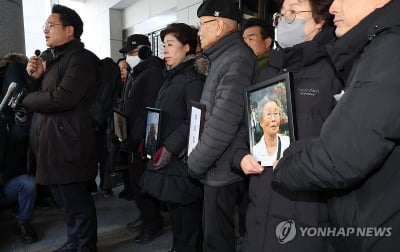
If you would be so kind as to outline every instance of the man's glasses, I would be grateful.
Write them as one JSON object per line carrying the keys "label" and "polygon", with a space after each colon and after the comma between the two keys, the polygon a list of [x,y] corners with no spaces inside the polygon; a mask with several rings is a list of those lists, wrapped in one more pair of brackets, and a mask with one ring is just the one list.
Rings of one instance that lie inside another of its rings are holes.
{"label": "man's glasses", "polygon": [[283,13],[284,14],[278,13],[274,13],[273,16],[273,25],[275,28],[282,19],[283,18],[286,23],[290,24],[294,22],[296,18],[296,15],[300,13],[309,12],[313,12],[311,11],[300,11],[292,10],[288,10]]}
{"label": "man's glasses", "polygon": [[48,30],[52,28],[57,25],[64,25],[60,23],[55,23],[47,22],[43,25],[42,29],[44,30]]}
{"label": "man's glasses", "polygon": [[199,23],[199,27],[202,27],[204,24],[212,22],[218,20],[216,19],[210,19],[212,20],[208,20],[203,22],[199,21],[198,25]]}

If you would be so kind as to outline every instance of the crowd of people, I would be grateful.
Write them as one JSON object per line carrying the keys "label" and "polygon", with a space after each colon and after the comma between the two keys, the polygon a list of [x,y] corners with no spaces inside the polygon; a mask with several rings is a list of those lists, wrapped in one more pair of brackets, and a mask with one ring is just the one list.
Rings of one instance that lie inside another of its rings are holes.
{"label": "crowd of people", "polygon": [[[343,251],[397,251],[400,247],[400,206],[395,199],[399,188],[400,130],[399,87],[396,74],[400,59],[397,43],[400,39],[400,2],[392,0],[282,0],[271,22],[254,18],[248,19],[239,27],[243,19],[238,7],[232,0],[206,0],[198,8],[199,28],[182,23],[169,23],[160,33],[163,49],[163,59],[154,55],[148,35],[131,34],[119,51],[123,56],[115,63],[120,70],[117,94],[105,125],[100,130],[91,117],[98,79],[97,58],[82,44],[83,22],[75,10],[55,4],[43,27],[48,49],[40,55],[29,57],[14,53],[4,56],[0,61],[1,95],[0,118],[0,206],[4,208],[17,201],[16,226],[23,242],[27,244],[37,241],[38,237],[30,222],[34,215],[35,203],[45,187],[55,204],[63,213],[67,231],[67,241],[55,251],[97,251],[97,224],[96,207],[91,193],[97,192],[96,175],[100,171],[100,188],[106,198],[114,195],[110,174],[122,173],[124,189],[117,197],[134,201],[140,213],[138,218],[127,223],[126,228],[137,231],[134,242],[147,245],[163,233],[165,220],[162,211],[168,212],[172,230],[171,252],[190,252]],[[295,138],[281,131],[283,112],[282,101],[264,96],[257,112],[246,100],[245,91],[253,85],[290,72]],[[188,140],[193,103],[204,105],[202,130],[196,145],[188,155]],[[116,137],[114,132],[113,109],[126,119],[126,140]],[[149,127],[147,121],[149,108],[159,111],[158,126]],[[254,146],[250,147],[249,130],[262,130]],[[156,134],[152,137],[154,151],[150,155],[145,133],[150,130]],[[327,235],[313,235],[303,231],[312,228],[328,231]],[[363,228],[385,229],[390,231],[364,234]],[[59,69],[66,55],[70,57],[64,73]],[[344,228],[345,235],[336,231]]]}

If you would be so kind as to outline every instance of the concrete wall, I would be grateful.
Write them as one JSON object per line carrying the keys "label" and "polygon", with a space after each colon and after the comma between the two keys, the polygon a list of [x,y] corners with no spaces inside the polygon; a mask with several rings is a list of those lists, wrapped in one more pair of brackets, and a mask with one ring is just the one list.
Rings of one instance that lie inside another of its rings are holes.
{"label": "concrete wall", "polygon": [[22,0],[12,0],[6,1],[2,0],[0,3],[0,41],[0,57],[1,57],[8,53],[12,52],[16,52],[25,54],[25,49],[24,28],[23,17]]}

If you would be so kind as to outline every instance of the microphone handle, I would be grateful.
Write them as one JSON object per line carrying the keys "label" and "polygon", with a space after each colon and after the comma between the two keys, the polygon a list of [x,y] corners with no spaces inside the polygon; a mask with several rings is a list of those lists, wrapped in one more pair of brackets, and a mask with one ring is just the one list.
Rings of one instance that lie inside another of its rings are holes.
{"label": "microphone handle", "polygon": [[4,106],[5,108],[5,103],[6,105],[8,99],[12,94],[14,90],[17,86],[18,85],[14,82],[12,82],[9,86],[7,92],[2,101],[0,104],[0,113],[3,109]]}

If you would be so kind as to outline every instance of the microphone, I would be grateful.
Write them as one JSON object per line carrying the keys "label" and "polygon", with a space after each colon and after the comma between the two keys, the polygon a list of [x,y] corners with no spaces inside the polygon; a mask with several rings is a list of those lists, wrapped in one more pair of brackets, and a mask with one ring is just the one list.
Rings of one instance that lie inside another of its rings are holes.
{"label": "microphone", "polygon": [[0,113],[3,109],[3,108],[5,105],[9,97],[10,97],[17,86],[17,83],[13,82],[9,85],[9,86],[7,91],[0,105]]}
{"label": "microphone", "polygon": [[[41,54],[41,51],[38,49],[36,49],[34,53],[37,57],[38,56]],[[33,70],[31,70],[30,75],[31,75],[36,71]]]}

